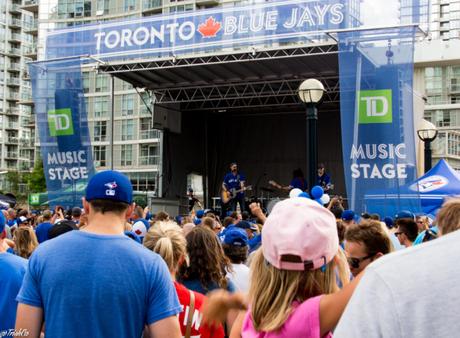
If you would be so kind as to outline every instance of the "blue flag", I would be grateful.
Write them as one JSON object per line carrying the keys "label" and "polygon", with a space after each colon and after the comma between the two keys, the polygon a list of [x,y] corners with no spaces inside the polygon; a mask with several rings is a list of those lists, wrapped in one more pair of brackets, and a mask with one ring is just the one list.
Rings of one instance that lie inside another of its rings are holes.
{"label": "blue flag", "polygon": [[84,95],[81,78],[80,58],[60,61],[35,63],[30,65],[30,70],[32,81],[33,95],[37,117],[37,129],[39,133],[41,151],[44,167],[48,193],[48,203],[52,206],[59,205],[67,207],[79,206],[87,183],[94,171]]}
{"label": "blue flag", "polygon": [[[339,57],[341,104],[341,118],[344,167],[349,207],[357,212],[380,212],[381,216],[394,215],[398,210],[407,209],[414,211],[420,211],[420,202],[417,194],[413,194],[409,197],[398,193],[400,188],[416,179],[415,137],[413,119],[413,62],[415,27],[405,28],[339,33]],[[383,204],[366,206],[366,194],[381,193],[390,189],[396,193],[396,198],[385,200]]]}

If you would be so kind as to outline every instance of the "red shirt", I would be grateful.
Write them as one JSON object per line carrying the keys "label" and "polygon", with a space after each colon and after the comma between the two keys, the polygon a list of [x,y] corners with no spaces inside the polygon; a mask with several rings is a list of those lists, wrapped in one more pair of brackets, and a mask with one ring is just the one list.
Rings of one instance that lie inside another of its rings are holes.
{"label": "red shirt", "polygon": [[[200,293],[194,292],[195,298],[195,308],[193,316],[192,326],[191,333],[191,337],[212,338],[224,338],[224,331],[222,325],[217,328],[212,328],[206,325],[202,325],[202,314],[200,311],[206,297]],[[179,300],[182,307],[182,310],[179,315],[179,321],[181,329],[182,336],[185,336],[190,302],[190,295],[189,290],[183,285],[175,281],[174,283]]]}

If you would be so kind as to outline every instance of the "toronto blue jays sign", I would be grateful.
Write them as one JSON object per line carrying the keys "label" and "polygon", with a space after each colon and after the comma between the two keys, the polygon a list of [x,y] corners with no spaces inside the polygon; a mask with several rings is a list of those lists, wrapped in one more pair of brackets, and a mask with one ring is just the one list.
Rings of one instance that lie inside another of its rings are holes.
{"label": "toronto blue jays sign", "polygon": [[178,13],[171,15],[154,16],[131,20],[117,21],[95,25],[87,25],[58,30],[48,33],[47,52],[49,57],[92,55],[102,58],[132,58],[144,55],[167,56],[201,52],[229,47],[260,43],[265,44],[314,36],[332,30],[351,27],[353,21],[347,9],[349,1],[329,0],[323,1],[281,1],[241,7],[220,8],[209,10]]}

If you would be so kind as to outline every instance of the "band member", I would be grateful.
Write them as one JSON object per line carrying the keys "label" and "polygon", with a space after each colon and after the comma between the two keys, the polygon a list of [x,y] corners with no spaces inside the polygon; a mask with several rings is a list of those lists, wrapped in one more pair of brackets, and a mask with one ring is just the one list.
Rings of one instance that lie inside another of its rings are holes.
{"label": "band member", "polygon": [[289,191],[295,188],[297,188],[303,191],[307,191],[308,187],[307,182],[301,169],[300,168],[293,171],[292,179],[289,185],[287,186],[283,186],[274,181],[269,181],[269,185],[270,184],[278,189]]}
{"label": "band member", "polygon": [[229,194],[230,192],[230,200],[228,203],[230,210],[235,211],[237,210],[237,203],[239,204],[241,213],[244,211],[244,197],[245,183],[246,179],[245,175],[238,171],[238,167],[236,163],[230,163],[230,172],[225,175],[222,186],[223,192]]}
{"label": "band member", "polygon": [[318,164],[318,170],[317,185],[321,186],[323,189],[326,194],[332,187],[330,176],[325,172],[325,167],[323,163],[319,163],[321,164]]}
{"label": "band member", "polygon": [[189,188],[188,191],[187,198],[188,196],[189,207],[189,211],[192,211],[195,206],[196,204],[200,210],[201,209],[203,208],[201,203],[198,198],[194,195],[194,192],[192,188]]}

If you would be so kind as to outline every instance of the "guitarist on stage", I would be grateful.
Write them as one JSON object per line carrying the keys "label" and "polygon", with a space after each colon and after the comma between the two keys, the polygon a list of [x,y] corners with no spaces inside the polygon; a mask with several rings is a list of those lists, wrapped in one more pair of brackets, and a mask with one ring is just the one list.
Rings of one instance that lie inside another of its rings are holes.
{"label": "guitarist on stage", "polygon": [[242,213],[245,209],[245,205],[244,207],[245,201],[244,194],[246,177],[238,171],[238,167],[236,163],[230,163],[230,172],[226,174],[223,181],[222,188],[224,193],[231,193],[232,191],[243,190],[239,192],[228,202],[229,210],[236,211],[237,209],[237,203],[239,203],[240,209]]}

